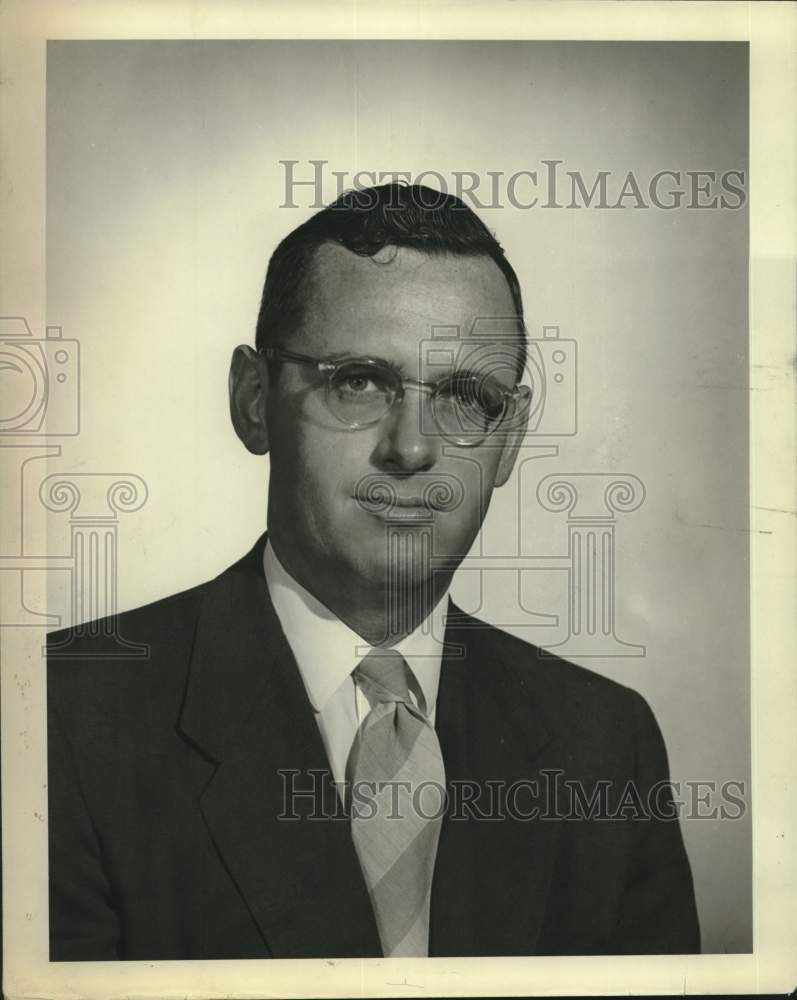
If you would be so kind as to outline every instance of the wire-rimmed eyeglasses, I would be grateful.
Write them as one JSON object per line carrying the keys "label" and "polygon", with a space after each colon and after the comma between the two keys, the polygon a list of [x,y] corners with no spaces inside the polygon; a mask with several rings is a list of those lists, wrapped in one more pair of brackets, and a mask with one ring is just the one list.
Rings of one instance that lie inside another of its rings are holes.
{"label": "wire-rimmed eyeglasses", "polygon": [[530,388],[518,385],[509,388],[498,381],[491,373],[466,370],[455,371],[435,382],[431,382],[405,377],[384,361],[365,357],[348,357],[335,360],[321,359],[275,347],[264,347],[257,351],[267,359],[297,363],[314,368],[325,380],[325,403],[330,412],[341,424],[350,429],[363,428],[377,423],[384,418],[394,405],[401,402],[408,386],[430,394],[432,414],[439,433],[453,443],[467,447],[477,446],[497,429],[509,414],[530,398]]}

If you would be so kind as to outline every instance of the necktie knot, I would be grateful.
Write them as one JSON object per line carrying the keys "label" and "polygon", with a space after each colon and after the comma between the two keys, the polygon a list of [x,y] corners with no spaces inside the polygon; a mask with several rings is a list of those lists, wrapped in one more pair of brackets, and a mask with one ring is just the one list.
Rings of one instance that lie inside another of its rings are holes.
{"label": "necktie knot", "polygon": [[401,654],[394,649],[374,649],[364,658],[354,671],[354,677],[372,707],[381,702],[409,703],[409,668]]}

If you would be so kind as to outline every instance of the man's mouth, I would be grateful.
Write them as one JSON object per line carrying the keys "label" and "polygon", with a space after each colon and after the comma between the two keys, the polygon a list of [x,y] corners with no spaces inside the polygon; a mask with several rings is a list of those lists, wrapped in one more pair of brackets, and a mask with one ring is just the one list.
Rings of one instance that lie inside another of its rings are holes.
{"label": "man's mouth", "polygon": [[398,497],[393,500],[392,504],[382,515],[387,521],[408,523],[416,521],[429,522],[433,519],[437,508],[430,502],[419,496],[411,496],[409,497]]}
{"label": "man's mouth", "polygon": [[462,500],[462,486],[456,478],[449,475],[436,474],[422,476],[423,487],[419,492],[403,494],[400,490],[401,486],[418,489],[421,484],[416,482],[391,481],[385,477],[376,475],[364,477],[354,490],[353,498],[365,512],[385,518],[408,519],[429,519],[441,512],[455,510]]}
{"label": "man's mouth", "polygon": [[362,510],[381,519],[406,522],[411,521],[428,521],[434,518],[437,508],[419,496],[397,497],[392,496],[384,498],[383,502],[364,502],[362,498],[354,496]]}

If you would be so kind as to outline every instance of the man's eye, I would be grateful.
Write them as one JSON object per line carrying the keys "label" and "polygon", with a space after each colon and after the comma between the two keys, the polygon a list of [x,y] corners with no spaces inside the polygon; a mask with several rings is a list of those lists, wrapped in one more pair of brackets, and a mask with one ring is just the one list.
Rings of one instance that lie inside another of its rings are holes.
{"label": "man's eye", "polygon": [[457,374],[452,377],[444,390],[453,400],[462,405],[472,404],[475,398],[478,388],[476,379],[472,376],[465,374]]}
{"label": "man's eye", "polygon": [[372,391],[375,387],[373,381],[364,375],[359,375],[355,374],[346,377],[343,384],[346,389],[356,393],[366,392],[370,387]]}
{"label": "man's eye", "polygon": [[343,369],[334,375],[332,387],[338,397],[352,400],[371,397],[384,394],[387,390],[384,378],[380,376],[380,372],[367,368]]}
{"label": "man's eye", "polygon": [[442,389],[441,395],[459,408],[473,412],[478,413],[488,419],[496,418],[501,414],[504,404],[503,394],[499,386],[491,379],[468,373],[456,373]]}

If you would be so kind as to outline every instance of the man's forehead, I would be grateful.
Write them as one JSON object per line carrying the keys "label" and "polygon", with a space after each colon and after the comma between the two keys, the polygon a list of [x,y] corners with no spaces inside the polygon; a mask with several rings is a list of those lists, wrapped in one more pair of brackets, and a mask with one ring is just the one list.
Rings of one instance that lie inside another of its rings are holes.
{"label": "man's forehead", "polygon": [[415,340],[431,336],[436,329],[445,328],[463,338],[468,336],[473,328],[496,317],[513,317],[515,312],[513,299],[504,275],[492,259],[486,256],[431,254],[404,247],[387,246],[371,257],[358,255],[337,244],[325,244],[318,249],[310,269],[305,306],[304,333],[320,348],[325,341],[353,340],[364,348],[373,341],[397,339]]}

